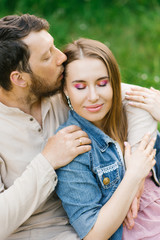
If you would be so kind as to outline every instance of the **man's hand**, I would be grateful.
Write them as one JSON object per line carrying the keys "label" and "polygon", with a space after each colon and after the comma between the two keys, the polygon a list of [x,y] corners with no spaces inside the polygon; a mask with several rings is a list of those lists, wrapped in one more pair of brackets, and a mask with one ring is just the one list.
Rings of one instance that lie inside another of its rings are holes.
{"label": "man's hand", "polygon": [[43,156],[49,161],[55,170],[66,165],[72,161],[75,157],[90,150],[91,148],[90,143],[91,145],[91,141],[88,137],[88,135],[77,126],[73,125],[71,125],[61,130],[49,139],[45,147],[42,152]]}

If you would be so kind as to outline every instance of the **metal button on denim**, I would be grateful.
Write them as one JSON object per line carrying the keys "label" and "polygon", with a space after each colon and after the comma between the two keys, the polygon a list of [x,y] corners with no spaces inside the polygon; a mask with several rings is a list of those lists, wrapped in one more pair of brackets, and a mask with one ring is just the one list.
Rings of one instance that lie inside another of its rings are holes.
{"label": "metal button on denim", "polygon": [[110,179],[107,177],[106,176],[103,180],[103,184],[106,185],[108,185],[110,183]]}

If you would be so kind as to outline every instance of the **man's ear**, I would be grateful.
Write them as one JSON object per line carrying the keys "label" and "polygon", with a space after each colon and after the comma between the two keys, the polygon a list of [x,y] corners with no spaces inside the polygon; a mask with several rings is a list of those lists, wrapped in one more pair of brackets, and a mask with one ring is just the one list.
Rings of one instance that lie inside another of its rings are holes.
{"label": "man's ear", "polygon": [[10,75],[10,79],[12,83],[13,84],[20,87],[26,87],[27,85],[27,83],[24,77],[23,78],[23,74],[18,71],[12,71]]}

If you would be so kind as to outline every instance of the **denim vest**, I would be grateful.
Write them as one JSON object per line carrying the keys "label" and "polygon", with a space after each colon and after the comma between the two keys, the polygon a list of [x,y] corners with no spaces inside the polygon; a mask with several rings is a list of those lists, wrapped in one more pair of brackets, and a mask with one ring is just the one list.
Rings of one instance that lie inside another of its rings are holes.
{"label": "denim vest", "polygon": [[[71,163],[64,167],[57,170],[58,180],[56,191],[62,202],[64,208],[69,218],[70,223],[75,229],[81,239],[85,237],[95,224],[100,210],[104,204],[108,201],[115,191],[120,183],[124,175],[124,168],[123,157],[119,145],[102,131],[91,123],[77,114],[76,112],[70,110],[67,122],[60,126],[57,131],[72,124],[80,126],[88,135],[91,140],[91,150],[88,152],[77,156]],[[112,235],[110,239],[115,240],[120,240],[122,237],[122,224],[116,232]],[[63,145],[62,150],[63,152]]]}

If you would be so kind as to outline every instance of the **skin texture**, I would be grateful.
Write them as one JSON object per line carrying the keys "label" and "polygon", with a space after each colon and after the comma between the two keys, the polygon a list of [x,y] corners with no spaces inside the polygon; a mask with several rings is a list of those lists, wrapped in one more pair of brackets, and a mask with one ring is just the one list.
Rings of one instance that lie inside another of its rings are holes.
{"label": "skin texture", "polygon": [[103,120],[105,116],[109,111],[111,107],[113,94],[112,88],[109,79],[107,70],[103,62],[97,59],[91,58],[82,58],[82,59],[74,61],[67,65],[67,74],[66,83],[65,94],[70,97],[70,100],[73,108],[78,114],[94,124],[95,125],[101,129],[103,125]]}
{"label": "skin texture", "polygon": [[[30,92],[35,94],[36,96],[40,97],[52,94],[53,91],[53,93],[60,87],[63,70],[62,63],[66,60],[66,56],[58,49],[54,46],[54,40],[52,36],[47,32],[43,30],[39,32],[33,32],[22,40],[28,45],[30,49],[31,55],[29,62],[32,67],[33,74],[29,75],[30,79],[28,79],[28,83],[30,84]],[[37,45],[37,37],[39,38],[38,43]]]}

